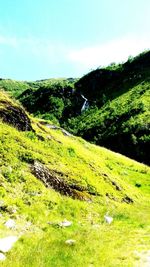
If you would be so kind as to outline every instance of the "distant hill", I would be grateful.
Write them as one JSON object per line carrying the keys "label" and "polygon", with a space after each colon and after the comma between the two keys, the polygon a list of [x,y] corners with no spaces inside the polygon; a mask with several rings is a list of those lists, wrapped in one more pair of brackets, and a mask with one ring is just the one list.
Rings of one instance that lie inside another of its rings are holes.
{"label": "distant hill", "polygon": [[0,82],[0,87],[7,91],[11,93],[11,95],[18,99],[30,113],[32,113],[36,116],[41,117],[39,118],[49,119],[53,121],[58,124],[63,122],[72,117],[79,115],[80,113],[83,102],[84,101],[79,93],[75,91],[74,84],[77,80],[77,79],[70,78],[66,79],[60,78],[62,79],[53,79],[41,80],[33,82],[20,82],[11,80],[1,79]]}

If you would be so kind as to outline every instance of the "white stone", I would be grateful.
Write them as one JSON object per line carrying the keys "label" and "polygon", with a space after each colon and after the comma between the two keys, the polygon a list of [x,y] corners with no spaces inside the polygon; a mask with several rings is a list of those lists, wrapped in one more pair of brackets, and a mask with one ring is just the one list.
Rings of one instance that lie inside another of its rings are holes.
{"label": "white stone", "polygon": [[76,241],[72,239],[68,239],[70,240],[66,240],[65,243],[68,245],[72,245],[76,243]]}
{"label": "white stone", "polygon": [[111,216],[105,215],[104,218],[106,223],[111,224],[113,222],[113,218]]}
{"label": "white stone", "polygon": [[72,225],[72,222],[65,220],[64,221],[59,223],[59,226],[62,227],[68,227]]}
{"label": "white stone", "polygon": [[4,225],[8,228],[11,229],[15,227],[15,221],[13,219],[9,219]]}
{"label": "white stone", "polygon": [[0,241],[0,251],[5,253],[6,252],[7,252],[11,249],[14,244],[18,239],[18,237],[16,236],[8,236],[10,237],[1,238]]}
{"label": "white stone", "polygon": [[0,253],[0,261],[2,261],[6,260],[6,256],[2,253]]}

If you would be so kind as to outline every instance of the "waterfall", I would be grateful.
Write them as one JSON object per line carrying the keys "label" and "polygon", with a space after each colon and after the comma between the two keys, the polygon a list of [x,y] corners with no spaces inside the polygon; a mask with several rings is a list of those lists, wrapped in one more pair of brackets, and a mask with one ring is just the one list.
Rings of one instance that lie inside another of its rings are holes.
{"label": "waterfall", "polygon": [[88,100],[89,99],[85,98],[81,93],[81,96],[84,100],[84,102],[82,106],[81,111],[82,112],[88,108],[89,107]]}

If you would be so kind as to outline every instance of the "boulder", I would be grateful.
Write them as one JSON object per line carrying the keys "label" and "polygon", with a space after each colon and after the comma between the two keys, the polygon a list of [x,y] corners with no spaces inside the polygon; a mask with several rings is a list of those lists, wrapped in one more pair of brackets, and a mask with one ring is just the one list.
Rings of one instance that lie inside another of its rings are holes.
{"label": "boulder", "polygon": [[18,240],[18,237],[16,236],[7,236],[9,237],[1,238],[0,241],[0,251],[4,253],[9,251],[17,240]]}

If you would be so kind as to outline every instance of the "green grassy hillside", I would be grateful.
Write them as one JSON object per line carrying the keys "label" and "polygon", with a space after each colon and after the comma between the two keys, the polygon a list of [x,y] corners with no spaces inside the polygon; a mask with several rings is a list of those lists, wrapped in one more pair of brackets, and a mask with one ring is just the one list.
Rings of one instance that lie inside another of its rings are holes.
{"label": "green grassy hillside", "polygon": [[143,82],[131,88],[126,92],[115,98],[111,101],[107,101],[100,109],[96,107],[88,110],[84,112],[79,116],[75,118],[70,119],[66,124],[66,128],[73,132],[75,134],[81,136],[87,140],[91,141],[97,144],[111,149],[126,155],[129,157],[137,159],[137,160],[145,163],[150,164],[150,159],[149,155],[150,147],[150,82]]}
{"label": "green grassy hillside", "polygon": [[150,164],[150,159],[149,155],[150,147],[150,52],[146,52],[130,60],[123,64],[110,66],[105,69],[98,69],[86,75],[75,84],[77,90],[87,98],[91,107],[79,116],[70,119],[63,125],[75,134],[79,135],[90,141],[126,155],[142,162]]}
{"label": "green grassy hillside", "polygon": [[[106,266],[111,267],[122,266],[143,266],[148,263],[150,246],[149,242],[150,198],[150,168],[104,148],[93,145],[80,138],[74,137],[60,127],[56,127],[47,121],[30,117],[18,103],[10,99],[4,92],[0,90],[0,197],[0,237],[12,235],[18,235],[19,239],[12,250],[7,255],[7,259],[0,266],[32,266],[36,267],[57,266]],[[7,229],[4,224],[10,218],[15,219],[15,229]],[[23,126],[19,116],[18,125],[14,118],[17,112],[26,118]],[[58,224],[66,219],[73,223],[68,227],[62,227]],[[104,217],[107,213],[114,218],[110,225],[105,222]],[[68,245],[65,240],[75,239],[74,245]],[[11,111],[6,113],[11,107]]]}
{"label": "green grassy hillside", "polygon": [[[128,60],[125,64],[112,64],[106,68],[101,68],[91,72],[80,79],[51,79],[32,82],[20,82],[8,80],[0,80],[0,86],[18,99],[29,112],[40,118],[50,120],[76,135],[80,136],[91,142],[103,146],[149,165],[150,161],[149,153],[150,149],[150,51],[148,51]],[[88,109],[81,112],[84,101],[84,97],[88,99]]]}
{"label": "green grassy hillside", "polygon": [[22,92],[30,88],[29,87],[29,86],[27,82],[19,81],[17,81],[9,79],[2,79],[1,77],[0,82],[0,88],[3,88],[4,90],[9,92],[15,97],[19,96]]}

